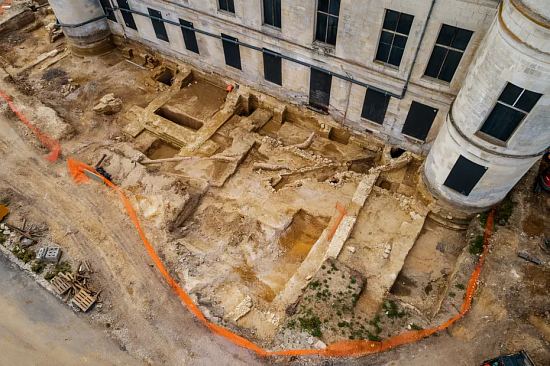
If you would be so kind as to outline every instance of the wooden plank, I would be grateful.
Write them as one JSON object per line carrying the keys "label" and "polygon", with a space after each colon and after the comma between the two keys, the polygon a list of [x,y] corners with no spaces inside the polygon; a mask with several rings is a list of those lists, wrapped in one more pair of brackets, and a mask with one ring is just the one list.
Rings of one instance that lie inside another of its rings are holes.
{"label": "wooden plank", "polygon": [[54,290],[58,295],[62,295],[68,291],[71,287],[71,284],[65,279],[59,276],[55,276],[50,282]]}
{"label": "wooden plank", "polygon": [[97,300],[97,296],[93,296],[87,291],[83,289],[79,289],[81,290],[76,294],[72,300],[73,305],[74,304],[80,309],[84,312],[88,311],[91,307],[96,301]]}

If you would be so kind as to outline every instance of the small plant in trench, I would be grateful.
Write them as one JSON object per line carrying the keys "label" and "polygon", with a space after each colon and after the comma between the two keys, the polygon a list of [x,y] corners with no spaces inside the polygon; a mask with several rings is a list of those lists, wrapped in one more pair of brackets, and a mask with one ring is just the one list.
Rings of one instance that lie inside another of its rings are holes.
{"label": "small plant in trench", "polygon": [[489,212],[484,212],[480,214],[479,215],[479,220],[481,227],[485,228],[487,221]]}
{"label": "small plant in trench", "polygon": [[342,327],[348,327],[348,328],[350,327],[350,323],[346,321],[340,321],[342,322],[338,322],[337,326],[338,324],[338,327],[344,328]]}
{"label": "small plant in trench", "polygon": [[287,326],[288,329],[294,329],[296,326],[296,320],[292,319],[293,320],[288,321]]}
{"label": "small plant in trench", "polygon": [[382,338],[380,336],[372,334],[373,333],[367,332],[367,339],[371,341],[376,341],[378,342],[382,340]]}
{"label": "small plant in trench", "polygon": [[322,337],[321,326],[321,322],[320,318],[316,315],[309,315],[311,316],[306,316],[298,318],[299,323],[302,330],[314,336],[319,338]]}
{"label": "small plant in trench", "polygon": [[371,328],[370,330],[367,324],[362,321],[360,317],[355,317],[349,322],[343,321],[338,324],[340,330],[343,335],[347,334],[349,339],[368,339],[372,341],[381,341],[381,337],[379,335],[382,331],[382,330],[379,324],[380,320],[378,315],[376,318],[367,323],[372,326],[376,324],[374,333]]}
{"label": "small plant in trench", "polygon": [[310,282],[309,287],[313,289],[316,289],[321,286],[321,283],[317,280]]}
{"label": "small plant in trench", "polygon": [[396,302],[392,300],[388,300],[383,303],[383,308],[385,312],[386,315],[390,318],[401,318],[406,315],[406,311],[399,310],[399,308]]}
{"label": "small plant in trench", "polygon": [[373,326],[375,328],[375,332],[376,334],[380,334],[382,332],[382,328],[380,323],[381,319],[380,320],[380,315],[377,314],[373,319],[369,321],[369,324]]}
{"label": "small plant in trench", "polygon": [[510,196],[507,196],[500,204],[497,209],[495,215],[495,222],[499,225],[503,226],[507,224],[512,214],[515,203],[511,200]]}
{"label": "small plant in trench", "polygon": [[469,252],[473,255],[480,255],[483,251],[483,235],[477,235],[470,243],[469,248]]}

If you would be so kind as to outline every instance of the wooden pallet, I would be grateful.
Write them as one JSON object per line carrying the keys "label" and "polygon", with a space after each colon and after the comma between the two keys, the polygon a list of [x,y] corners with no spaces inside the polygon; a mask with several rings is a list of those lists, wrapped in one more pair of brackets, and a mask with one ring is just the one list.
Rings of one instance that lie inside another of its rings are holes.
{"label": "wooden pallet", "polygon": [[84,289],[80,289],[77,294],[73,297],[72,302],[75,305],[81,310],[84,312],[88,311],[91,307],[96,301],[97,300],[97,296],[92,296],[89,292]]}
{"label": "wooden pallet", "polygon": [[68,290],[72,288],[72,287],[71,283],[64,278],[58,275],[52,279],[50,283],[54,290],[58,295],[62,295],[66,293]]}

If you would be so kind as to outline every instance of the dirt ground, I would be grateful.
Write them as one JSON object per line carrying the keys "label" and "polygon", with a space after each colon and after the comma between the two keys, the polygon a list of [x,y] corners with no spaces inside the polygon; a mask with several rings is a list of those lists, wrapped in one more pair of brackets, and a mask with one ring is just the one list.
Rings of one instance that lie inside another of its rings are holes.
{"label": "dirt ground", "polygon": [[[63,159],[69,155],[93,165],[105,154],[103,167],[128,194],[142,220],[147,235],[175,277],[194,298],[207,317],[269,348],[324,347],[324,343],[356,338],[383,339],[409,329],[431,327],[458,313],[466,281],[478,258],[469,249],[482,230],[481,218],[474,218],[467,232],[453,231],[438,224],[428,216],[430,202],[417,192],[422,159],[407,153],[393,157],[380,141],[344,130],[335,122],[298,106],[289,106],[245,87],[228,94],[222,88],[229,81],[156,56],[160,64],[135,66],[144,61],[138,57],[126,62],[124,47],[98,57],[79,58],[66,51],[63,38],[50,45],[42,23],[3,36],[2,69],[0,90],[9,93],[28,118],[62,143],[63,160],[51,165],[43,159],[44,149],[0,102],[0,199],[12,209],[8,222],[19,225],[23,219],[48,226],[48,239],[62,247],[66,258],[74,265],[83,259],[92,262],[96,284],[103,289],[100,304],[90,312],[89,321],[100,326],[133,357],[149,364],[226,364],[285,363],[308,364],[417,365],[450,363],[472,365],[497,354],[526,349],[540,365],[550,363],[548,298],[549,258],[538,245],[548,232],[549,195],[531,193],[534,171],[513,191],[511,216],[498,226],[471,313],[457,325],[437,336],[379,355],[344,361],[313,358],[261,360],[207,332],[182,306],[156,271],[116,196],[97,184],[77,186],[70,181]],[[107,92],[123,100],[121,111],[113,115],[96,114],[92,109]],[[331,232],[334,223],[339,227],[337,204],[346,210],[341,222],[349,224],[347,235]],[[517,257],[517,250],[525,250],[545,262],[537,266]],[[56,48],[60,52],[35,65],[35,57]],[[178,161],[151,164],[148,159],[178,159]],[[131,45],[141,53],[150,51]],[[327,252],[335,253],[327,263]]]}
{"label": "dirt ground", "polygon": [[2,351],[2,363],[8,365],[54,364],[71,365],[95,365],[99,364],[108,365],[138,365],[142,362],[131,357],[107,337],[101,327],[92,327],[86,320],[78,316],[71,310],[63,306],[49,293],[40,288],[33,280],[14,266],[5,257],[0,257],[0,307],[2,311],[0,321],[0,347]]}

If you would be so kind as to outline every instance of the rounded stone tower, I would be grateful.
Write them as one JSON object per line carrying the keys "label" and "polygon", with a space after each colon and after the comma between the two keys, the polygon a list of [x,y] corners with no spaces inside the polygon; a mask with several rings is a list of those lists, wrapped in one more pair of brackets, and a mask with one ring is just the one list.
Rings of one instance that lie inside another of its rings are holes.
{"label": "rounded stone tower", "polygon": [[68,38],[71,49],[77,54],[86,55],[103,53],[112,48],[111,33],[107,20],[103,18],[97,20],[91,21],[105,14],[99,0],[48,0],[51,6],[55,15],[60,23],[70,25],[62,27],[64,34]]}
{"label": "rounded stone tower", "polygon": [[499,7],[496,18],[479,49],[461,88],[431,149],[424,166],[424,182],[429,190],[443,206],[467,214],[481,211],[490,207],[502,200],[518,181],[544,153],[550,143],[550,0],[504,0]]}

